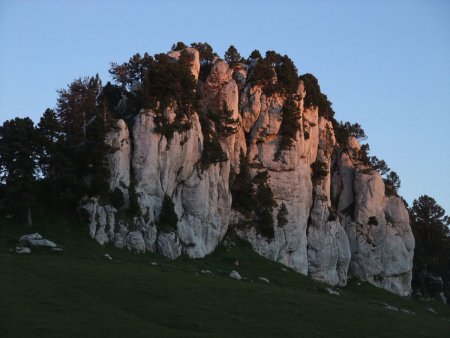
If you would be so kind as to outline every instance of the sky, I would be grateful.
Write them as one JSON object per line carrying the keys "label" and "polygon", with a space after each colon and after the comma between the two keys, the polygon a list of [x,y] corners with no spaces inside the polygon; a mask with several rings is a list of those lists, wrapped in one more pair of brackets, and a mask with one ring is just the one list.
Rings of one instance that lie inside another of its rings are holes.
{"label": "sky", "polygon": [[291,57],[301,73],[313,73],[319,80],[322,90],[332,102],[338,120],[359,122],[366,131],[372,154],[385,160],[400,176],[402,183],[400,192],[409,203],[422,194],[429,194],[450,213],[450,1],[446,0],[401,0],[257,1],[124,1],[0,0],[0,123],[10,118],[30,116],[36,123],[47,107],[56,107],[57,89],[65,88],[75,78],[99,74],[105,84],[110,79],[108,72],[110,62],[124,63],[134,54],[148,52],[152,54],[168,51],[174,42],[208,42],[220,56],[232,43],[245,58],[253,50],[273,50]]}

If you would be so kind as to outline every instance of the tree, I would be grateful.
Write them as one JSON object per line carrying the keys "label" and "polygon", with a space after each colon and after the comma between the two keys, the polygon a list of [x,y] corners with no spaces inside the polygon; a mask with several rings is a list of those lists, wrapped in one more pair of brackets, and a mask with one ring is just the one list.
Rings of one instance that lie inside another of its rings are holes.
{"label": "tree", "polygon": [[400,187],[401,183],[401,181],[399,177],[395,171],[391,171],[386,177],[384,180],[385,184],[391,189],[392,189],[394,193],[398,193],[397,192]]}
{"label": "tree", "polygon": [[249,56],[248,61],[251,62],[258,59],[262,57],[259,51],[255,49],[256,50],[253,50]]}
{"label": "tree", "polygon": [[320,184],[321,180],[326,178],[328,174],[328,167],[327,163],[324,162],[317,159],[317,160],[310,165],[311,169],[312,169],[312,173],[311,178],[312,176],[312,181],[315,185]]}
{"label": "tree", "polygon": [[239,173],[235,176],[230,188],[232,195],[232,208],[239,211],[245,215],[249,216],[253,210],[255,206],[254,195],[254,190],[250,168],[249,162],[242,150],[241,149],[240,158]]}
{"label": "tree", "polygon": [[267,170],[259,173],[254,177],[253,181],[256,185],[255,203],[255,207],[254,211],[255,215],[256,229],[260,234],[269,239],[274,238],[274,225],[272,213],[273,209],[277,206],[277,204],[274,199],[273,193],[268,182],[269,175]]}
{"label": "tree", "polygon": [[101,88],[101,81],[98,74],[94,77],[89,77],[79,78],[75,80],[65,89],[58,90],[59,96],[57,100],[57,111],[58,119],[61,124],[61,127],[69,147],[81,147],[86,138],[86,130],[88,125],[97,114],[97,101]]}
{"label": "tree", "polygon": [[411,225],[415,239],[415,245],[413,275],[413,287],[421,289],[422,293],[427,293],[437,297],[436,290],[433,290],[433,285],[427,283],[426,277],[429,273],[443,278],[445,291],[450,295],[450,232],[449,228],[450,222],[450,218],[445,215],[445,211],[431,196],[423,195],[414,201],[410,211]]}
{"label": "tree", "polygon": [[233,68],[235,64],[241,62],[241,56],[237,50],[232,44],[227,50],[224,55],[224,60],[228,63],[231,68]]}
{"label": "tree", "polygon": [[97,101],[98,107],[99,112],[102,114],[104,121],[108,121],[108,120],[117,118],[121,118],[121,112],[118,111],[118,105],[122,97],[122,91],[119,87],[108,82],[101,90],[98,97]]}
{"label": "tree", "polygon": [[60,125],[55,111],[51,109],[47,108],[40,120],[37,130],[37,135],[39,138],[39,168],[45,178],[57,176],[57,165],[56,154],[58,151],[58,146],[62,140],[62,129]]}
{"label": "tree", "polygon": [[78,203],[78,200],[73,200],[75,187],[79,183],[75,176],[75,165],[73,157],[73,151],[67,146],[61,125],[55,111],[51,109],[47,109],[39,121],[37,130],[38,138],[38,164],[40,172],[43,177],[41,184],[43,189],[51,192],[48,196],[48,204],[55,210],[71,203]]}
{"label": "tree", "polygon": [[212,67],[213,61],[217,56],[217,55],[213,50],[213,49],[208,43],[204,42],[205,43],[198,42],[196,43],[192,43],[191,46],[199,51],[200,63],[201,67],[200,68],[199,79],[205,83],[206,79],[210,72]]}
{"label": "tree", "polygon": [[304,104],[306,108],[314,106],[318,108],[319,116],[322,116],[329,120],[334,120],[334,111],[332,108],[332,103],[328,99],[326,95],[322,93],[318,80],[315,76],[309,73],[307,73],[300,76],[300,80],[303,82],[306,92],[306,96],[304,99]]}
{"label": "tree", "polygon": [[0,128],[0,181],[5,184],[6,196],[12,206],[19,210],[26,210],[28,227],[32,225],[32,216],[31,212],[36,186],[36,181],[38,154],[37,147],[37,133],[32,120],[28,118],[16,118],[12,120],[5,121]]}
{"label": "tree", "polygon": [[299,121],[301,116],[300,115],[300,110],[292,96],[288,96],[282,107],[282,119],[279,131],[279,135],[280,135],[278,147],[274,157],[277,160],[279,160],[283,151],[291,149],[292,145],[301,126]]}
{"label": "tree", "polygon": [[361,145],[361,147],[358,156],[360,161],[364,164],[370,165],[370,157],[369,155],[370,147],[368,143]]}
{"label": "tree", "polygon": [[101,113],[99,113],[96,118],[90,126],[87,132],[86,142],[82,152],[85,164],[82,170],[81,174],[88,179],[87,191],[89,195],[97,195],[97,196],[106,194],[109,190],[109,186],[108,182],[109,174],[108,161],[107,156],[109,152],[110,148],[105,142],[105,138],[107,130],[106,124],[102,117]]}
{"label": "tree", "polygon": [[187,48],[187,45],[180,41],[175,44],[173,44],[171,50],[174,51],[179,51],[184,49]]}
{"label": "tree", "polygon": [[143,57],[138,53],[130,57],[129,61],[122,64],[118,64],[114,62],[111,62],[109,72],[115,82],[120,84],[123,90],[127,89],[131,89],[131,86],[135,83],[142,82],[145,74],[151,66],[154,61],[152,57],[146,52]]}
{"label": "tree", "polygon": [[337,141],[342,147],[346,147],[350,137],[353,137],[360,141],[366,139],[367,137],[363,129],[360,124],[356,123],[352,124],[349,122],[342,122],[333,121],[333,124]]}
{"label": "tree", "polygon": [[390,172],[390,169],[385,161],[381,159],[379,159],[375,156],[371,156],[369,159],[371,165],[373,169],[377,170],[380,174],[382,176],[384,176]]}

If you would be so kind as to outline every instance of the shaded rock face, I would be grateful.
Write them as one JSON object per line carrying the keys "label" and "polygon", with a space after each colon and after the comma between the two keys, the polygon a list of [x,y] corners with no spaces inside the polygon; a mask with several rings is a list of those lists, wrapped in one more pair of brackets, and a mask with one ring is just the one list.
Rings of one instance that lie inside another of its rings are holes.
{"label": "shaded rock face", "polygon": [[[192,126],[188,131],[176,131],[169,140],[155,130],[155,112],[148,110],[138,113],[129,130],[124,121],[119,120],[116,126],[105,138],[114,151],[109,154],[110,190],[118,188],[123,192],[127,207],[134,201],[138,210],[132,218],[125,217],[112,206],[103,204],[96,198],[85,198],[80,205],[88,223],[91,237],[101,244],[112,243],[118,247],[142,252],[146,251],[157,252],[173,260],[183,254],[196,258],[210,254],[221,242],[227,231],[234,231],[242,238],[248,241],[259,254],[290,267],[303,274],[332,285],[345,285],[349,277],[356,277],[401,295],[409,295],[410,289],[414,244],[407,211],[399,197],[385,195],[384,184],[380,175],[353,159],[360,146],[356,139],[349,139],[345,149],[336,145],[332,123],[319,115],[317,107],[304,107],[305,88],[300,82],[295,102],[301,111],[300,128],[293,140],[292,147],[275,157],[278,148],[285,96],[276,92],[267,96],[260,85],[246,85],[247,67],[229,68],[225,62],[216,60],[205,82],[199,85],[200,106],[213,114],[221,114],[224,104],[232,111],[232,117],[240,121],[236,134],[218,139],[229,160],[203,167],[201,162],[205,139],[200,122],[200,115],[195,111],[191,118]],[[238,172],[241,152],[248,158],[252,177],[262,171],[268,171],[268,182],[277,205],[273,210],[274,238],[265,238],[253,226],[234,228],[236,224],[247,220],[244,216],[231,208],[230,178]],[[178,221],[171,231],[158,227],[164,196],[172,200]],[[319,179],[312,179],[311,164],[316,161],[325,163],[328,173]],[[197,80],[200,67],[197,51],[187,48],[193,56],[191,71]],[[287,209],[286,224],[278,226],[277,213],[283,203]],[[181,52],[170,52],[171,57],[178,58]]]}

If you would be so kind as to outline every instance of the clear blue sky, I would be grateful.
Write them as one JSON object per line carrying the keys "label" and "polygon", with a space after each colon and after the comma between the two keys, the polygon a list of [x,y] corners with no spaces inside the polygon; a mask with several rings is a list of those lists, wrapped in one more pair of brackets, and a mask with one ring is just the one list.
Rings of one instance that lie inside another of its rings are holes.
{"label": "clear blue sky", "polygon": [[360,122],[368,135],[372,154],[384,159],[400,175],[402,182],[401,192],[409,202],[422,194],[431,194],[450,214],[450,0],[296,1],[93,1],[0,0],[0,122],[18,116],[30,116],[36,123],[46,107],[55,107],[57,89],[64,87],[77,77],[99,74],[105,83],[109,78],[107,70],[111,61],[124,62],[135,53],[147,51],[152,54],[167,51],[175,41],[191,42],[208,41],[221,56],[230,44],[234,44],[244,57],[254,49],[274,50],[292,57],[301,73],[311,72],[317,76],[323,90],[334,104],[337,119]]}

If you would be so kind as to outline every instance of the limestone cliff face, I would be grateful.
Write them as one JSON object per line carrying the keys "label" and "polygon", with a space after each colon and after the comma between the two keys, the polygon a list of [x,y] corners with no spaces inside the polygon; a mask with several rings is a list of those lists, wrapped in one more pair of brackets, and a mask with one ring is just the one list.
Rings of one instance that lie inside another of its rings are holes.
{"label": "limestone cliff face", "polygon": [[[157,252],[172,259],[184,254],[194,258],[202,257],[214,251],[229,229],[251,243],[254,250],[265,257],[282,263],[303,274],[332,285],[345,285],[348,278],[354,276],[401,295],[409,294],[410,288],[414,243],[407,212],[400,198],[386,195],[383,181],[379,174],[355,160],[352,152],[358,150],[359,144],[354,138],[347,141],[351,146],[344,148],[336,143],[332,123],[319,115],[317,107],[304,108],[305,88],[300,84],[295,101],[301,112],[300,127],[290,149],[284,151],[274,160],[280,138],[279,134],[285,97],[278,93],[266,95],[261,85],[248,85],[246,78],[249,71],[247,66],[236,66],[232,70],[224,61],[216,60],[208,77],[198,88],[202,108],[217,114],[225,103],[240,123],[236,133],[219,139],[221,146],[227,156],[227,161],[202,167],[201,162],[205,136],[202,131],[199,115],[194,111],[191,118],[192,126],[188,131],[175,132],[169,140],[155,130],[154,111],[142,110],[129,127],[121,119],[105,140],[114,150],[109,154],[110,190],[118,188],[123,192],[126,206],[136,200],[139,211],[130,218],[123,217],[116,208],[101,203],[95,198],[85,199],[80,206],[88,213],[90,235],[101,244],[111,242],[118,247],[127,247],[132,250]],[[268,183],[278,206],[273,209],[274,237],[269,239],[261,235],[255,227],[234,227],[246,220],[244,215],[232,209],[232,196],[230,190],[230,178],[238,172],[241,151],[249,161],[252,175],[267,170],[269,175]],[[164,196],[170,196],[179,220],[175,230],[168,232],[157,227]],[[328,174],[320,179],[312,179],[311,164],[316,161],[326,164]],[[198,52],[190,47],[187,51],[193,55],[191,70],[197,80],[200,68]],[[282,204],[287,207],[286,224],[278,225],[276,214]],[[170,57],[178,58],[181,53],[171,52]],[[168,108],[166,113],[170,120],[171,112]]]}

